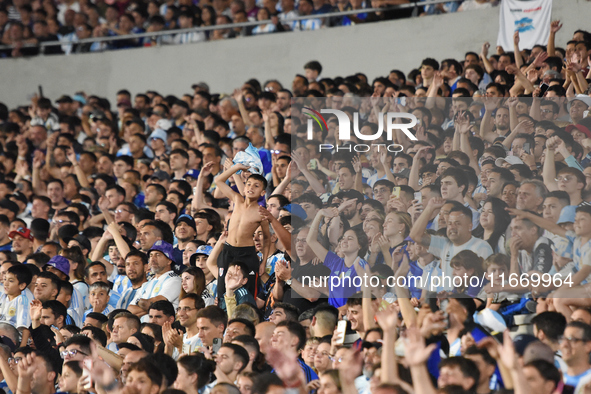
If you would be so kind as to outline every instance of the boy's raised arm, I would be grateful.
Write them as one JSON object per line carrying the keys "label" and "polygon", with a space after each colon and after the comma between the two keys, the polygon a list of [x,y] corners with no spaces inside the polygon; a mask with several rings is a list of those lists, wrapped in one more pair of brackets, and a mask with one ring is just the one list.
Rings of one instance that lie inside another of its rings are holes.
{"label": "boy's raised arm", "polygon": [[238,196],[242,198],[240,194],[233,191],[230,186],[225,183],[229,178],[231,176],[240,170],[246,171],[250,168],[242,164],[235,164],[217,177],[214,181],[216,188],[219,188],[220,192],[226,197],[233,200]]}

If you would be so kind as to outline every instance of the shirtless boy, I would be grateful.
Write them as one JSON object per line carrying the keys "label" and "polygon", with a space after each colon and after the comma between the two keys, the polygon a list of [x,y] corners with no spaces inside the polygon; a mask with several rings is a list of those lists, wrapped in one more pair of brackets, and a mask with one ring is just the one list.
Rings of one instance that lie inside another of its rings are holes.
{"label": "shirtless boy", "polygon": [[242,164],[235,164],[216,178],[215,183],[220,192],[234,203],[234,209],[232,213],[232,218],[229,222],[227,240],[218,259],[218,282],[217,291],[219,300],[224,300],[225,288],[224,278],[227,272],[229,264],[235,261],[241,261],[247,265],[249,272],[248,281],[246,288],[256,298],[256,286],[260,263],[254,243],[253,236],[256,230],[260,226],[263,219],[260,214],[258,200],[265,192],[268,183],[263,176],[255,174],[249,176],[244,186],[244,197],[233,190],[225,182],[239,170],[246,171],[250,168]]}

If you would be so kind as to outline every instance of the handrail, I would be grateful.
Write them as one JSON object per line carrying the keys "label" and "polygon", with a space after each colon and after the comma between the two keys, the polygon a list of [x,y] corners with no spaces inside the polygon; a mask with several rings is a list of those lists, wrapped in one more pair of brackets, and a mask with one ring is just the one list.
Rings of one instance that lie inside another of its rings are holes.
{"label": "handrail", "polygon": [[[109,42],[133,39],[148,38],[153,38],[163,36],[175,36],[173,35],[194,32],[202,32],[235,28],[256,26],[271,23],[271,20],[263,21],[252,21],[228,24],[196,27],[183,29],[167,30],[134,34],[100,37],[94,37],[72,41],[48,41],[35,44],[29,43],[21,45],[21,48],[34,48],[91,43],[100,42]],[[396,5],[383,8],[372,8],[357,10],[351,10],[325,13],[287,18],[280,21],[282,23],[313,19],[321,19],[358,14],[380,12],[425,6],[430,5],[452,2],[459,2],[464,0],[427,0],[425,1],[413,1],[409,3]],[[11,49],[15,48],[15,45],[0,45],[0,50]]]}

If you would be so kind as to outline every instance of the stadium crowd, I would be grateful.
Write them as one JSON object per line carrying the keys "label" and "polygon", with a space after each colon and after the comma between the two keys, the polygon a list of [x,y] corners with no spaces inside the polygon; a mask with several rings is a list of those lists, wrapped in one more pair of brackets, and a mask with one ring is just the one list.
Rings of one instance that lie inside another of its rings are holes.
{"label": "stadium crowd", "polygon": [[[54,100],[36,96],[29,105],[12,109],[0,104],[0,273],[2,281],[0,300],[0,386],[5,393],[248,394],[276,393],[363,394],[506,393],[584,393],[591,389],[591,127],[589,86],[590,34],[578,29],[564,48],[556,47],[553,37],[562,25],[555,20],[547,45],[522,50],[515,35],[515,52],[490,55],[485,43],[480,54],[468,51],[462,61],[426,59],[407,75],[397,69],[370,82],[364,74],[327,78],[319,61],[309,61],[288,90],[277,81],[249,80],[230,95],[212,93],[203,81],[192,86],[193,92],[177,97],[151,91],[135,94],[120,89],[113,109],[108,99],[81,92]],[[413,114],[416,123],[381,135],[389,113]],[[347,133],[334,109],[355,125],[349,141],[339,138]],[[315,112],[323,114],[323,122],[309,121]],[[451,285],[430,279],[452,277]]]}
{"label": "stadium crowd", "polygon": [[[75,0],[2,0],[0,4],[0,28],[1,44],[10,47],[0,50],[0,58],[45,55],[86,53],[146,46],[192,43],[279,32],[316,30],[325,27],[342,26],[410,17],[418,6],[392,10],[392,6],[410,4],[410,0],[329,0],[206,0],[196,2],[185,0],[143,0],[103,1]],[[432,4],[421,7],[421,15],[430,15],[461,10],[471,10],[491,7],[497,0],[455,0],[447,3]],[[253,26],[201,31],[190,31],[176,32],[174,30],[249,22],[268,22]],[[134,35],[141,33],[159,33],[147,37],[79,43],[83,39]],[[359,13],[336,17],[321,17],[326,13],[359,10]],[[39,43],[60,41],[59,45],[39,46]],[[371,7],[385,10],[377,12],[363,12]],[[291,20],[293,17],[307,17],[299,20]]]}

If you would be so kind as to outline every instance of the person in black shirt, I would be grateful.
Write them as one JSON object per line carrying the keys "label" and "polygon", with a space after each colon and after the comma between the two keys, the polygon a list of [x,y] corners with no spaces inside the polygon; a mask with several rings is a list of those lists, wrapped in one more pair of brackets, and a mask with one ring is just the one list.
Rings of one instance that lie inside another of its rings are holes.
{"label": "person in black shirt", "polygon": [[[273,297],[278,301],[296,306],[301,311],[311,309],[320,303],[319,299],[326,297],[327,289],[319,286],[320,279],[330,275],[330,270],[322,264],[314,265],[311,261],[316,257],[305,241],[309,231],[309,228],[303,228],[298,232],[291,233],[295,238],[295,244],[297,259],[293,265],[288,262],[278,261],[275,266],[275,271],[277,282],[272,291]],[[316,282],[317,286],[313,286]]]}

